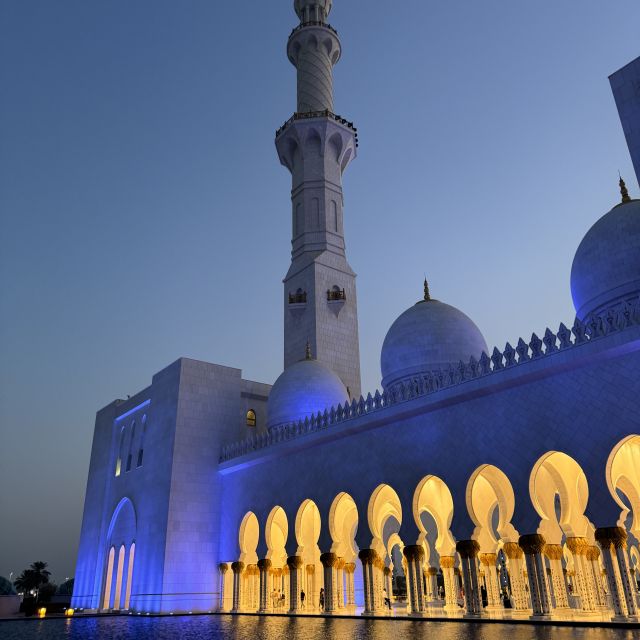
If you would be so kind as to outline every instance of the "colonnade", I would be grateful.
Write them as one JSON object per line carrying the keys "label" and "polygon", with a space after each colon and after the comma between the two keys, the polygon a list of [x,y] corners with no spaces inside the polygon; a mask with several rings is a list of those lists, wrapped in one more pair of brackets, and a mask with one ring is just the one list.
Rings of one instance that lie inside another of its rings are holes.
{"label": "colonnade", "polygon": [[[329,512],[330,548],[318,548],[322,516],[313,501],[305,500],[295,515],[297,554],[287,556],[285,549],[288,533],[287,517],[282,507],[274,507],[266,525],[268,557],[256,559],[260,523],[251,511],[244,517],[240,537],[242,557],[256,557],[255,563],[232,562],[232,580],[224,579],[230,565],[221,563],[220,609],[233,611],[355,613],[358,605],[364,614],[401,613],[416,616],[443,615],[608,619],[622,620],[637,619],[639,608],[638,588],[630,560],[629,546],[638,544],[640,518],[624,518],[633,511],[621,503],[621,517],[609,527],[595,527],[585,515],[588,495],[586,476],[576,461],[564,453],[550,452],[539,459],[531,473],[530,495],[541,518],[538,530],[519,533],[511,522],[515,503],[513,488],[505,474],[492,465],[482,465],[471,475],[466,492],[469,515],[476,526],[471,539],[455,540],[449,528],[453,514],[453,498],[443,479],[427,475],[415,490],[412,502],[416,541],[406,545],[397,533],[411,531],[411,526],[403,526],[402,501],[390,485],[378,485],[366,504],[367,523],[359,523],[356,503],[346,492],[336,496]],[[640,436],[630,436],[612,451],[608,469],[616,469],[616,454],[629,444],[622,458],[626,466],[618,464],[617,477],[626,477],[621,486],[628,490],[635,481],[640,496]],[[394,598],[394,579],[403,573],[406,580],[406,603]],[[359,549],[354,538],[359,527],[368,525],[372,545]],[[401,568],[393,566],[392,549],[397,545],[402,554]],[[356,606],[355,571],[361,571],[358,583],[362,590]],[[426,511],[431,517],[428,531],[420,515]],[[561,523],[556,513],[558,499],[563,517]],[[233,595],[230,604],[224,594],[231,588]],[[620,522],[632,522],[628,532]],[[633,495],[631,506],[640,512]],[[271,531],[277,519],[277,536]]]}

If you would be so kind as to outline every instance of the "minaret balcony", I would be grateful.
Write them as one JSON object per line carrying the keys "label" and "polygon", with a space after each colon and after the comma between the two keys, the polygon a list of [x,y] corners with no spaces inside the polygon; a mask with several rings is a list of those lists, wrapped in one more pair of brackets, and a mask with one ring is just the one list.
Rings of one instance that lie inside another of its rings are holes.
{"label": "minaret balcony", "polygon": [[327,290],[327,300],[330,302],[342,301],[346,301],[345,289],[335,288],[331,290]]}
{"label": "minaret balcony", "polygon": [[290,305],[306,305],[307,301],[307,292],[298,290],[298,291],[294,293],[290,293],[288,297],[288,301]]}
{"label": "minaret balcony", "polygon": [[308,21],[303,23],[302,23],[292,29],[289,38],[302,29],[306,27],[322,27],[327,29],[337,36],[338,36],[337,30],[327,23],[320,21]]}
{"label": "minaret balcony", "polygon": [[355,139],[355,146],[358,147],[358,136],[357,129],[354,124],[341,116],[332,112],[328,110],[310,112],[294,113],[281,127],[276,130],[275,136],[277,141],[279,136],[285,132],[294,121],[318,118],[329,118],[351,130],[353,132]]}

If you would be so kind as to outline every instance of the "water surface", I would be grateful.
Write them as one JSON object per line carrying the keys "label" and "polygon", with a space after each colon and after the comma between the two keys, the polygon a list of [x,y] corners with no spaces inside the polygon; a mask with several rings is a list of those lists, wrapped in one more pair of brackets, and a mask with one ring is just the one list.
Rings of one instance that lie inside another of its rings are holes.
{"label": "water surface", "polygon": [[544,626],[395,620],[380,620],[243,616],[212,616],[141,617],[112,617],[36,620],[0,622],[0,639],[8,640],[218,640],[427,640],[638,640],[638,631],[606,628],[579,628]]}

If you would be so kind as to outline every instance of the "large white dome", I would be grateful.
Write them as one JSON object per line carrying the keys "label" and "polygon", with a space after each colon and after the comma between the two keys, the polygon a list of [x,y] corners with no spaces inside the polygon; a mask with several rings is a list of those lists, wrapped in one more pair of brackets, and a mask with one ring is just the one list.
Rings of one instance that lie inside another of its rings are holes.
{"label": "large white dome", "polygon": [[587,232],[576,251],[571,270],[571,293],[578,318],[584,320],[591,314],[600,313],[611,307],[637,296],[640,292],[640,200],[629,200],[618,205],[598,220]]}
{"label": "large white dome", "polygon": [[382,386],[386,388],[400,381],[432,371],[445,368],[450,364],[469,361],[472,356],[479,358],[483,351],[487,352],[487,346],[481,331],[468,316],[455,307],[430,298],[425,284],[425,299],[412,306],[399,316],[388,331],[383,344],[381,358]]}
{"label": "large white dome", "polygon": [[268,400],[267,411],[267,425],[269,429],[285,424],[296,422],[310,416],[344,403],[349,399],[346,387],[341,380],[330,368],[314,359],[309,358],[291,365],[281,374],[272,387]]}

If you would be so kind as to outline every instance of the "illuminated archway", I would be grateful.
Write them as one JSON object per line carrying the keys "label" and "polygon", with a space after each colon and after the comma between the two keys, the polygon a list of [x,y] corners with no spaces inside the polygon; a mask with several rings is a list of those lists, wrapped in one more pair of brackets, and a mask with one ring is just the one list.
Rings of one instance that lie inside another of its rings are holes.
{"label": "illuminated archway", "polygon": [[498,468],[492,465],[482,465],[476,469],[470,478],[466,490],[466,502],[469,515],[476,526],[472,536],[478,542],[482,553],[497,553],[500,542],[517,542],[519,535],[511,523],[511,519],[515,509],[515,495],[511,484],[507,476]]}
{"label": "illuminated archway", "polygon": [[123,610],[129,609],[130,605],[134,566],[135,546],[137,531],[137,521],[136,514],[133,504],[129,498],[123,498],[115,508],[107,531],[106,541],[108,550],[103,585],[103,590],[101,600],[103,609]]}
{"label": "illuminated archway", "polygon": [[368,522],[370,531],[373,537],[371,546],[383,559],[386,555],[386,546],[384,541],[385,531],[385,527],[392,517],[397,523],[398,529],[402,522],[402,509],[400,500],[397,494],[393,488],[386,484],[381,484],[375,489],[370,498],[368,506]]}
{"label": "illuminated archway", "polygon": [[256,551],[259,539],[259,523],[256,515],[252,512],[248,512],[244,517],[241,523],[239,531],[239,540],[240,556],[239,560],[247,565],[257,564],[258,559]]}
{"label": "illuminated archway", "polygon": [[[573,458],[562,452],[553,451],[545,454],[536,462],[530,476],[529,486],[531,500],[542,521],[537,531],[543,535],[548,544],[561,544],[563,533],[569,538],[586,538],[593,528],[585,515],[588,498],[588,483],[583,470]],[[556,495],[559,499],[559,516],[556,512]]]}
{"label": "illuminated archway", "polygon": [[358,551],[355,541],[355,536],[358,525],[358,512],[356,504],[352,497],[348,494],[343,492],[336,496],[330,508],[329,517],[329,528],[333,544],[332,545],[331,551],[349,563],[355,562]]}
{"label": "illuminated archway", "polygon": [[271,560],[273,567],[280,568],[285,567],[287,558],[286,545],[288,534],[288,520],[284,509],[279,506],[275,506],[271,511],[267,519],[265,530],[265,538],[268,550],[266,557]]}
{"label": "illuminated archway", "polygon": [[437,532],[435,543],[435,549],[439,555],[452,556],[455,552],[455,541],[451,533],[450,528],[453,516],[453,501],[451,493],[445,482],[436,476],[428,475],[422,479],[416,488],[413,498],[413,515],[420,534],[418,543],[424,545],[427,538],[427,531],[422,519],[423,512],[429,513],[436,524]]}
{"label": "illuminated archway", "polygon": [[[608,458],[606,469],[606,481],[611,494],[621,508],[621,514],[616,526],[624,527],[631,511],[629,530],[636,538],[640,540],[640,435],[634,434],[624,439],[615,446]],[[628,501],[629,505],[625,504],[618,493],[624,494]]]}
{"label": "illuminated archway", "polygon": [[306,595],[306,609],[314,608],[318,605],[320,590],[323,586],[323,568],[320,562],[320,551],[318,544],[321,526],[321,517],[317,505],[311,499],[306,499],[301,505],[296,515],[295,528],[296,541],[298,546],[296,555],[302,557],[301,583]]}

